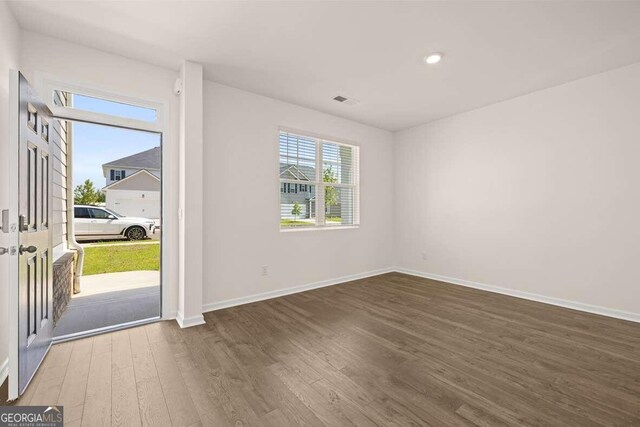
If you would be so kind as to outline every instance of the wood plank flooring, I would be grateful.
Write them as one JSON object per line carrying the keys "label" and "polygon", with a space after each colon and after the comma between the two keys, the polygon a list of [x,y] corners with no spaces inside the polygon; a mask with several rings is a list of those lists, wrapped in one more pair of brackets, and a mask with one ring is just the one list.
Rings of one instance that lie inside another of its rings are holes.
{"label": "wood plank flooring", "polygon": [[54,346],[19,404],[64,404],[67,425],[147,425],[151,426],[242,425],[453,425],[640,425],[640,325],[396,273],[385,275],[205,314],[207,324],[182,330],[171,320]]}

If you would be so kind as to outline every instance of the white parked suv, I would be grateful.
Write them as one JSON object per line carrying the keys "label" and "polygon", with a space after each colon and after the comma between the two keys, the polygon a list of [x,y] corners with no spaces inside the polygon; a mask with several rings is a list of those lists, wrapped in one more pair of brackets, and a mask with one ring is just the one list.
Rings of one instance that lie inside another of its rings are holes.
{"label": "white parked suv", "polygon": [[108,238],[126,238],[132,240],[139,240],[147,238],[150,235],[155,233],[155,222],[149,218],[126,217],[106,208],[86,205],[76,205],[74,208],[74,223],[76,239],[81,240]]}

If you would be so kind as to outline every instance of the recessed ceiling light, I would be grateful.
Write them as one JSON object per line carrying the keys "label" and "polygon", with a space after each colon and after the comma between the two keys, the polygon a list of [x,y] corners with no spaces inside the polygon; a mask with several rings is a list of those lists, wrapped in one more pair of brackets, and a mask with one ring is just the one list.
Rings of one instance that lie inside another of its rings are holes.
{"label": "recessed ceiling light", "polygon": [[425,64],[426,63],[430,65],[436,64],[441,61],[442,57],[443,59],[443,54],[441,53],[433,53],[424,57]]}

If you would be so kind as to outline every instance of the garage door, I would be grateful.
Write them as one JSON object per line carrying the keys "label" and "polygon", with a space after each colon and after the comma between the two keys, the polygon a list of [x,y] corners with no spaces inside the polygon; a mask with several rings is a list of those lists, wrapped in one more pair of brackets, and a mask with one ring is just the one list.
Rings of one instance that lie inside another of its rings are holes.
{"label": "garage door", "polygon": [[136,199],[118,199],[113,202],[112,209],[120,214],[133,217],[141,217],[153,219],[157,219],[160,218],[160,200]]}

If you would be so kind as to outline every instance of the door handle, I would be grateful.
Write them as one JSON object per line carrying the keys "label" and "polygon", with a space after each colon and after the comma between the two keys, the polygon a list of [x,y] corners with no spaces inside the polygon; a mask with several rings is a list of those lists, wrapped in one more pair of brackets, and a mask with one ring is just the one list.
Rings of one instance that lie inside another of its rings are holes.
{"label": "door handle", "polygon": [[21,255],[25,252],[34,253],[37,251],[37,247],[33,246],[31,246],[25,247],[24,245],[20,245],[19,250],[20,255]]}

